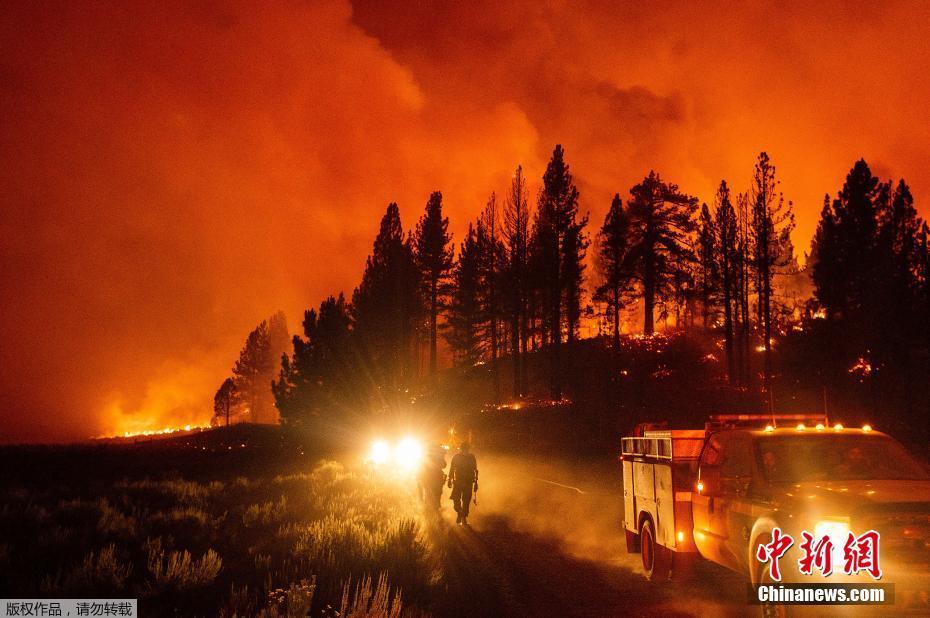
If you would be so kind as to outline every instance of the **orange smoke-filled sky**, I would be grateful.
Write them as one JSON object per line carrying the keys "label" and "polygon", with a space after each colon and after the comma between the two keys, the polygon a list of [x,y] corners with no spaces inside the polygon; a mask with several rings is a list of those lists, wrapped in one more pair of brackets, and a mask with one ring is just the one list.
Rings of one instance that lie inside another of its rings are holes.
{"label": "orange smoke-filled sky", "polygon": [[930,184],[930,5],[923,3],[810,3],[746,6],[742,3],[397,2],[293,1],[264,3],[11,3],[0,17],[0,308],[0,442],[73,440],[104,433],[207,421],[214,389],[226,375],[248,330],[280,307],[297,329],[303,309],[356,284],[386,203],[399,201],[406,228],[413,226],[431,190],[442,189],[456,238],[494,190],[502,194],[516,165],[522,164],[535,184],[556,141],[563,144],[580,188],[582,207],[598,225],[614,192],[623,194],[652,167],[709,203],[722,177],[738,191],[747,188],[755,154],[767,149],[797,213],[796,246],[806,251],[825,192],[835,193],[854,160],[864,156],[881,176],[907,178],[923,215]]}

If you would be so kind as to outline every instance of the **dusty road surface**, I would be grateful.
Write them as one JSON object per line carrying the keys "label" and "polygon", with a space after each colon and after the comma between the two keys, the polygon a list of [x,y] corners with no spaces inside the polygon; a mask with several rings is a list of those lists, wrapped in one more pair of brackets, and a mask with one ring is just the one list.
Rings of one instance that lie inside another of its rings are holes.
{"label": "dusty road surface", "polygon": [[746,584],[738,575],[706,563],[699,566],[692,580],[679,583],[651,584],[642,577],[638,555],[627,555],[622,530],[622,490],[618,462],[581,463],[563,459],[528,459],[478,452],[480,477],[477,507],[473,504],[469,527],[455,526],[455,515],[447,492],[443,499],[442,520],[435,528],[450,577],[449,604],[443,615],[574,616],[750,616],[757,608],[745,604]]}

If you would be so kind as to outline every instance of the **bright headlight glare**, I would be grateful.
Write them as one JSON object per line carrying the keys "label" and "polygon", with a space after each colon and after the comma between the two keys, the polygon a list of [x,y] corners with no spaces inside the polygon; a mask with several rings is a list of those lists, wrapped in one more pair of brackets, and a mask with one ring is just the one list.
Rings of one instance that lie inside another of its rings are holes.
{"label": "bright headlight glare", "polygon": [[389,444],[383,440],[378,440],[373,442],[370,450],[368,460],[376,464],[383,464],[387,463],[391,455],[391,450]]}
{"label": "bright headlight glare", "polygon": [[417,467],[420,463],[423,456],[423,449],[419,442],[412,438],[407,437],[400,441],[396,446],[394,450],[394,458],[397,465],[408,470]]}
{"label": "bright headlight glare", "polygon": [[844,557],[843,548],[847,540],[850,530],[848,521],[838,518],[834,519],[826,519],[818,521],[815,526],[814,531],[815,538],[819,539],[828,534],[833,547],[832,554],[834,568],[842,564]]}
{"label": "bright headlight glare", "polygon": [[835,546],[839,545],[842,546],[846,541],[850,529],[847,521],[836,519],[821,520],[816,523],[814,532],[815,536],[819,538],[828,535]]}

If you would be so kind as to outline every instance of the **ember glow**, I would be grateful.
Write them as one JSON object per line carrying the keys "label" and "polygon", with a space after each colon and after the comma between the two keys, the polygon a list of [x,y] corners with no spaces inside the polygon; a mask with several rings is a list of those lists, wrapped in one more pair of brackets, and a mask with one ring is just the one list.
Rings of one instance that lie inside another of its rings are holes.
{"label": "ember glow", "polygon": [[849,373],[859,377],[860,380],[872,375],[874,369],[872,364],[864,357],[860,357],[848,370]]}
{"label": "ember glow", "polygon": [[143,436],[160,436],[165,435],[187,433],[209,429],[209,426],[202,426],[186,425],[182,427],[170,427],[154,430],[143,430],[132,432],[126,431],[120,436],[103,436],[106,437],[120,437],[127,438]]}
{"label": "ember glow", "polygon": [[[623,192],[653,167],[708,203],[722,177],[746,190],[756,153],[770,151],[798,218],[795,247],[806,250],[826,191],[833,191],[852,161],[864,155],[882,177],[907,177],[921,209],[930,190],[930,122],[914,122],[914,114],[930,107],[930,62],[925,41],[930,4],[889,2],[871,5],[694,3],[643,7],[633,3],[401,3],[325,0],[307,3],[156,4],[11,2],[0,21],[0,161],[0,192],[3,196],[0,251],[0,376],[2,441],[64,440],[207,423],[214,394],[251,327],[280,308],[295,325],[306,307],[357,283],[383,208],[390,200],[400,203],[404,225],[411,228],[431,190],[442,189],[456,242],[492,189],[502,194],[517,164],[523,164],[533,196],[554,143],[564,144],[581,193],[581,210],[600,221],[616,191]],[[694,33],[726,33],[726,45]]]}

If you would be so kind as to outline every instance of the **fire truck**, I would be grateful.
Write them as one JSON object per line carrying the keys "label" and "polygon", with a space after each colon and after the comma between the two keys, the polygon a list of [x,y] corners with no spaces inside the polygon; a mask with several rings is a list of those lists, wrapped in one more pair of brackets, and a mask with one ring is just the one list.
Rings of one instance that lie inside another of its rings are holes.
{"label": "fire truck", "polygon": [[[702,430],[674,430],[639,425],[633,436],[621,438],[624,497],[624,525],[628,552],[641,552],[643,572],[651,581],[684,575],[699,556],[745,575],[754,584],[765,582],[769,568],[754,557],[758,546],[769,542],[774,527],[800,538],[802,529],[843,539],[851,531],[858,533],[873,529],[880,532],[885,578],[900,589],[915,585],[917,590],[927,590],[930,567],[930,474],[924,464],[912,457],[899,442],[867,425],[851,428],[806,415],[713,415]],[[798,559],[794,552],[785,559]]]}

